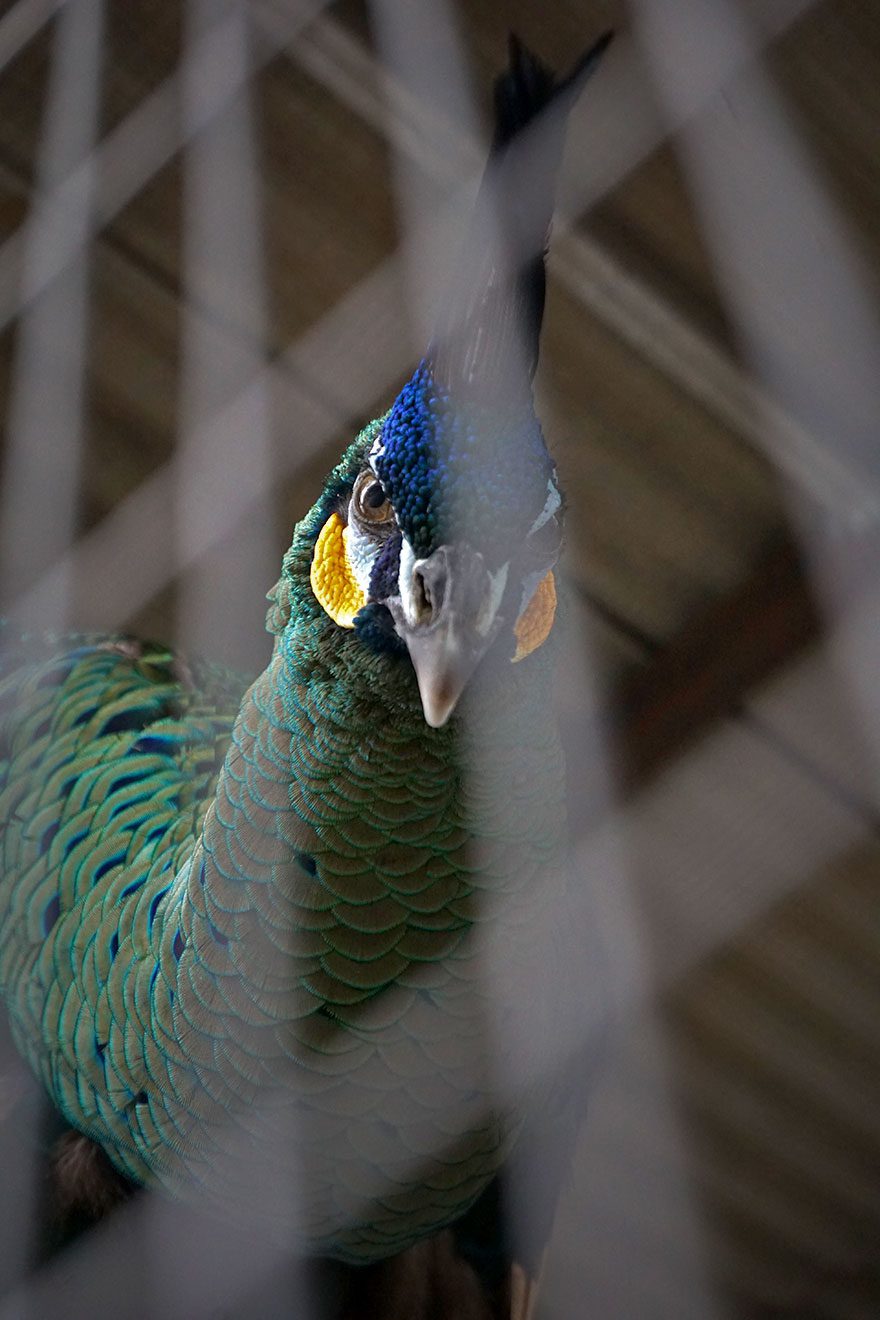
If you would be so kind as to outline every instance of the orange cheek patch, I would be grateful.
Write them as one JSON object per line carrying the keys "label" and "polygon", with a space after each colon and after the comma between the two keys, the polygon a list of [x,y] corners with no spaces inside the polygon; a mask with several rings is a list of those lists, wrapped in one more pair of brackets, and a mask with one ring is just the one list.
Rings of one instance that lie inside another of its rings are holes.
{"label": "orange cheek patch", "polygon": [[310,572],[310,582],[314,595],[325,611],[340,627],[353,628],[355,615],[366,603],[366,598],[353,573],[347,552],[347,527],[335,512],[328,518],[316,542]]}
{"label": "orange cheek patch", "polygon": [[517,648],[512,660],[516,662],[522,659],[540,646],[547,638],[554,622],[557,600],[553,573],[549,572],[539,584],[528,605],[515,624],[514,632],[517,642]]}

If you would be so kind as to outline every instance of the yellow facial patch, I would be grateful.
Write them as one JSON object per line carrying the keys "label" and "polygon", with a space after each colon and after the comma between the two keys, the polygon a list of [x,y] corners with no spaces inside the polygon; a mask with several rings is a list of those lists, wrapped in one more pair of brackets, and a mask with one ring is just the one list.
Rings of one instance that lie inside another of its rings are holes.
{"label": "yellow facial patch", "polygon": [[551,630],[554,620],[557,601],[553,572],[549,572],[539,584],[528,605],[519,618],[514,628],[514,633],[517,640],[517,648],[512,660],[519,661],[536,649],[545,641]]}
{"label": "yellow facial patch", "polygon": [[352,570],[347,551],[348,528],[337,513],[333,513],[327,520],[316,542],[310,572],[310,583],[316,598],[326,612],[340,627],[353,628],[355,614],[366,604],[366,598]]}

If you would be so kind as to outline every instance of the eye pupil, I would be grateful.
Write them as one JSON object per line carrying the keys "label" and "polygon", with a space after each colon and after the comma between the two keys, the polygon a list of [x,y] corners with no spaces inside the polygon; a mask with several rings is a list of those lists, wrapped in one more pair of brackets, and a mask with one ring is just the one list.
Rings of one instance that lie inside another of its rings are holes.
{"label": "eye pupil", "polygon": [[393,516],[386,492],[381,482],[372,471],[365,469],[359,476],[354,488],[353,503],[355,511],[364,522],[377,525],[389,524]]}

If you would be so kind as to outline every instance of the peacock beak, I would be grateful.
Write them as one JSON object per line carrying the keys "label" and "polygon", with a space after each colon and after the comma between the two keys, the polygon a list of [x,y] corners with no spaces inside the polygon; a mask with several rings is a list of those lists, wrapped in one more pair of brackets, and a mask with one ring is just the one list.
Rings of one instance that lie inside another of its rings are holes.
{"label": "peacock beak", "polygon": [[507,565],[490,574],[481,555],[466,545],[441,546],[425,559],[415,559],[405,542],[400,567],[401,613],[398,629],[408,648],[415,671],[426,722],[435,729],[442,726],[453,712],[470,678],[502,624],[498,612],[507,576]]}
{"label": "peacock beak", "polygon": [[481,657],[482,652],[475,654],[450,627],[431,636],[413,636],[405,638],[416,674],[425,720],[431,727],[438,728],[444,725],[457,704],[467,682]]}

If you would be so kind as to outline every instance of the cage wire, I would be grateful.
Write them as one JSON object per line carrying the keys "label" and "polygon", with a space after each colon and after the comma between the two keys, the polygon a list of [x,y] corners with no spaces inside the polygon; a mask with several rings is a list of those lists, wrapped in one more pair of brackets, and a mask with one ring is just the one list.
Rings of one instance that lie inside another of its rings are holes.
{"label": "cage wire", "polygon": [[[607,336],[569,374],[625,352],[652,407],[657,379],[706,422],[706,464],[721,428],[737,458],[717,471],[759,492],[767,536],[790,536],[805,567],[818,618],[808,647],[778,644],[776,613],[710,615],[703,625],[731,628],[729,671],[708,674],[672,627],[650,629],[622,593],[608,606],[617,544],[635,532],[639,508],[598,531],[595,556],[574,544],[559,699],[568,758],[570,866],[580,881],[584,963],[573,978],[584,1003],[535,1048],[550,946],[536,925],[533,956],[515,970],[526,988],[515,1023],[492,1014],[511,969],[487,908],[483,943],[486,1048],[467,1058],[505,1108],[539,1070],[597,1040],[588,1111],[547,1252],[537,1317],[867,1316],[879,1307],[877,1182],[876,625],[878,347],[875,248],[858,238],[773,70],[777,42],[845,42],[860,6],[805,0],[604,3],[537,16],[512,0],[480,5],[201,0],[155,9],[156,35],[119,0],[15,0],[0,17],[0,121],[4,80],[28,80],[26,107],[0,129],[0,183],[16,204],[0,248],[0,315],[8,357],[0,521],[2,608],[14,629],[32,632],[162,626],[181,649],[254,672],[268,657],[263,598],[318,479],[362,423],[386,407],[423,350],[460,244],[485,158],[482,75],[493,36],[520,23],[558,55],[612,18],[620,32],[605,65],[573,113],[554,233],[544,370],[565,326]],[[276,1173],[260,1164],[224,1223],[153,1193],[140,1196],[56,1256],[45,1250],[45,1123],[33,1087],[5,1037],[0,1056],[0,1315],[322,1316],[322,1280],[268,1235],[253,1233],[246,1207],[259,1200],[264,1218],[296,1219],[299,1188],[280,1128]],[[706,280],[717,286],[726,332],[714,333],[669,286],[583,217],[638,178],[671,142],[706,252]],[[657,394],[658,427],[644,440],[605,404],[561,456],[578,477],[567,519],[590,526],[594,485],[637,491],[684,506],[696,496],[661,447],[685,414]],[[634,739],[715,683],[697,740],[672,741],[657,769],[628,783],[620,765],[628,707],[616,704],[608,635],[653,702]],[[128,411],[173,428],[146,456],[112,456]],[[741,622],[772,637],[757,684],[737,679]],[[541,385],[550,450],[569,425],[570,378]],[[295,116],[307,113],[327,188],[309,198]],[[368,254],[340,271],[332,232],[357,214]],[[145,371],[130,348],[155,332],[148,307],[159,298],[172,322]],[[366,142],[381,186],[361,197],[343,171]],[[468,740],[474,794],[499,791],[477,733]],[[717,479],[705,502],[723,526],[737,498]],[[112,299],[114,324],[146,326],[120,345],[100,327]],[[529,1180],[514,1187],[515,1214],[527,1218],[537,1190]],[[278,239],[292,192],[303,233]],[[877,70],[880,35],[875,21],[863,64]],[[708,566],[703,595],[736,574]],[[386,1188],[361,1187],[363,1208]],[[231,1131],[228,1160],[243,1163]]]}

